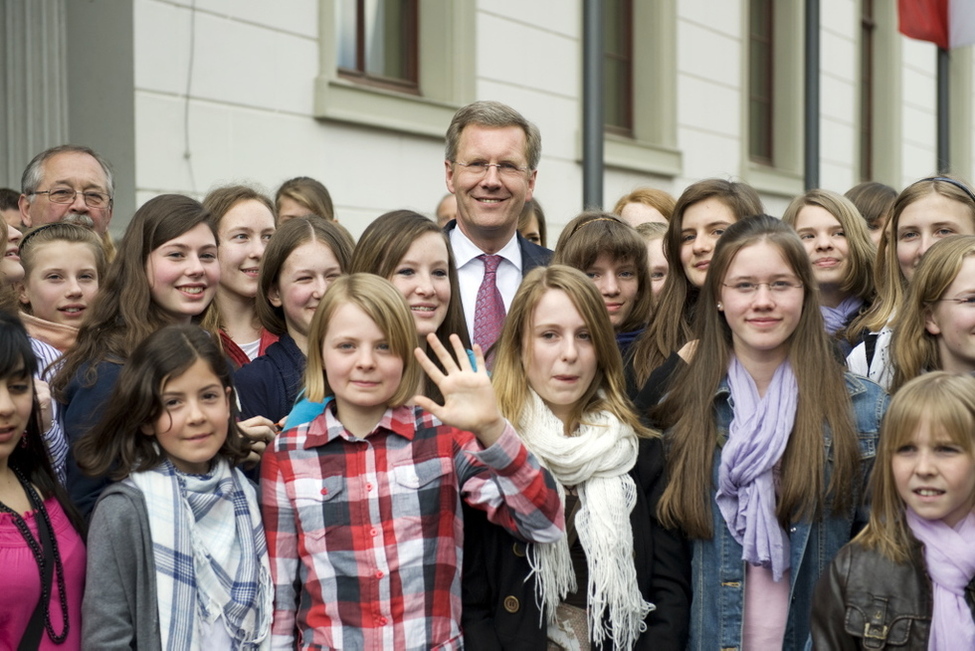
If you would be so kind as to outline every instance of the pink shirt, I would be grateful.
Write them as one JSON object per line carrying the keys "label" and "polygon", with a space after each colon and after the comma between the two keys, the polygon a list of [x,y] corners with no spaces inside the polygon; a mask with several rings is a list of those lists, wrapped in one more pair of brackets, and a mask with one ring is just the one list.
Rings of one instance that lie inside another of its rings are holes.
{"label": "pink shirt", "polygon": [[786,570],[780,582],[773,581],[772,570],[746,563],[744,598],[744,615],[742,645],[743,650],[781,649],[787,624],[790,604],[790,571]]}
{"label": "pink shirt", "polygon": [[[742,643],[742,647],[744,651],[782,648],[789,612],[791,592],[791,571],[785,571],[779,583],[774,581],[771,569],[746,563]],[[782,463],[780,459],[773,468],[774,485],[777,499],[780,487]]]}
{"label": "pink shirt", "polygon": [[[13,516],[0,512],[0,566],[3,570],[3,588],[0,592],[0,649],[16,649],[34,609],[41,596],[41,582],[37,564],[27,543],[14,523]],[[73,651],[81,649],[81,606],[84,587],[86,559],[85,545],[55,498],[51,497],[44,502],[50,519],[64,567],[69,628],[68,637],[62,645],[54,645],[45,631],[42,635],[39,650]],[[51,622],[55,633],[60,634],[64,624],[55,580],[53,580],[50,607]],[[37,530],[34,511],[30,511],[23,517],[36,540]]]}

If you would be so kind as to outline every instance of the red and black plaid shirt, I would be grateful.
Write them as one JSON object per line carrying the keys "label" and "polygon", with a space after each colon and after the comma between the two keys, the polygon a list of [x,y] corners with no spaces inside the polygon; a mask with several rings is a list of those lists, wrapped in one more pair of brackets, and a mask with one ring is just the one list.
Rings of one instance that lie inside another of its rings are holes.
{"label": "red and black plaid shirt", "polygon": [[486,511],[489,519],[528,541],[553,542],[564,534],[564,518],[553,480],[524,447],[510,424],[497,442],[485,450],[471,433],[448,427],[420,408],[402,407],[388,410],[375,430],[364,439],[351,435],[333,415],[334,403],[313,421],[283,432],[263,456],[261,481],[262,505],[275,589],[275,607],[272,634],[274,648],[292,649],[297,634],[301,648],[414,649],[460,648],[462,531],[461,499]]}

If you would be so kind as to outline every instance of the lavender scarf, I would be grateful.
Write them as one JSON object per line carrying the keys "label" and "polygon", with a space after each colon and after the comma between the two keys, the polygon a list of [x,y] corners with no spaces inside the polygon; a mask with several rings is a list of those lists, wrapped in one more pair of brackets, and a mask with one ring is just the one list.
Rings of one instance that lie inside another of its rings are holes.
{"label": "lavender scarf", "polygon": [[831,335],[835,335],[837,331],[847,326],[852,316],[856,314],[863,304],[863,300],[856,296],[849,296],[841,302],[838,306],[834,308],[823,305],[820,306],[820,310],[825,323],[826,331]]}
{"label": "lavender scarf", "polygon": [[924,546],[924,555],[928,573],[933,583],[933,610],[931,631],[928,648],[937,651],[952,649],[975,649],[975,622],[965,599],[965,589],[975,575],[975,514],[971,513],[953,528],[941,520],[925,520],[908,507],[906,514],[907,522],[913,534]]}
{"label": "lavender scarf", "polygon": [[730,533],[743,548],[742,560],[772,569],[774,581],[779,581],[790,564],[789,540],[775,517],[776,499],[773,468],[782,457],[794,425],[798,396],[797,382],[788,361],[783,362],[776,370],[764,397],[759,398],[756,383],[736,358],[732,357],[728,372],[733,414],[726,443],[721,452],[716,501]]}

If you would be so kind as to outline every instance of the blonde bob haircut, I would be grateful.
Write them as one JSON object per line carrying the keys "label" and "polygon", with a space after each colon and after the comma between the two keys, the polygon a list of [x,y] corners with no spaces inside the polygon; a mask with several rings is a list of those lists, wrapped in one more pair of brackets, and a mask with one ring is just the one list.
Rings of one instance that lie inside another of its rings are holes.
{"label": "blonde bob haircut", "polygon": [[959,446],[970,456],[975,456],[975,380],[972,376],[936,371],[915,378],[904,385],[893,397],[883,420],[875,465],[870,481],[871,504],[868,524],[853,541],[866,548],[872,549],[895,562],[902,563],[918,558],[920,553],[919,545],[910,532],[905,517],[905,505],[898,492],[892,469],[892,460],[898,449],[913,440],[919,427],[925,424],[932,435],[944,438]]}
{"label": "blonde bob haircut", "polygon": [[895,200],[890,220],[885,229],[878,248],[875,269],[875,278],[878,294],[878,300],[874,301],[870,310],[852,324],[873,332],[879,331],[886,326],[895,312],[902,303],[908,284],[901,271],[897,256],[897,236],[900,216],[908,206],[932,194],[937,194],[959,203],[967,207],[975,231],[975,196],[967,184],[952,176],[943,175],[919,180],[904,189]]}
{"label": "blonde bob haircut", "polygon": [[371,273],[356,273],[339,278],[330,285],[318,306],[310,324],[308,346],[307,364],[305,374],[305,394],[310,401],[319,402],[335,394],[328,381],[328,370],[323,364],[323,345],[331,319],[337,310],[345,304],[353,304],[364,312],[386,336],[391,352],[403,361],[403,372],[399,387],[388,403],[389,407],[402,406],[414,396],[423,372],[413,353],[417,345],[417,334],[413,318],[402,294],[387,280]]}
{"label": "blonde bob haircut", "polygon": [[601,411],[608,411],[633,428],[641,436],[652,435],[640,423],[626,394],[621,357],[616,342],[613,328],[601,296],[592,281],[581,272],[569,266],[556,264],[547,267],[536,268],[526,275],[510,306],[498,344],[492,380],[502,415],[513,423],[519,423],[531,389],[527,379],[526,369],[532,362],[530,341],[534,311],[543,296],[550,291],[562,291],[567,294],[588,328],[595,354],[597,366],[593,381],[571,411],[566,430],[572,432],[584,421],[586,414]]}
{"label": "blonde bob haircut", "polygon": [[604,253],[617,263],[629,263],[633,265],[638,285],[633,308],[625,321],[619,325],[619,332],[628,332],[644,328],[651,316],[653,299],[646,243],[636,230],[616,215],[599,211],[587,211],[579,215],[568,223],[559,236],[551,263],[568,265],[585,273]]}
{"label": "blonde bob haircut", "polygon": [[840,290],[848,295],[856,296],[869,303],[874,294],[873,269],[876,252],[865,223],[855,205],[848,199],[837,193],[822,189],[812,189],[794,199],[783,214],[782,221],[796,229],[798,218],[802,208],[809,206],[822,208],[835,218],[843,230],[849,249],[847,273]]}
{"label": "blonde bob haircut", "polygon": [[941,369],[943,365],[938,346],[939,337],[929,332],[926,327],[926,319],[958,275],[965,260],[975,254],[975,235],[958,235],[945,238],[932,245],[920,262],[908,287],[906,295],[894,319],[891,343],[891,361],[894,367],[894,378],[890,390],[891,395],[912,379],[928,371]]}

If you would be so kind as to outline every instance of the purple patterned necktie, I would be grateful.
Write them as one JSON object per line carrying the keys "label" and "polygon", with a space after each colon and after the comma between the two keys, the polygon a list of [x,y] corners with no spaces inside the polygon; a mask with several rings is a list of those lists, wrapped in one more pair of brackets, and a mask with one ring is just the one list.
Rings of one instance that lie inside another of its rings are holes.
{"label": "purple patterned necktie", "polygon": [[[473,341],[478,344],[486,355],[489,348],[493,345],[500,335],[506,312],[501,294],[496,283],[497,268],[502,259],[500,255],[489,255],[484,254],[477,256],[484,264],[484,276],[477,293],[474,322]],[[485,358],[489,369],[493,366],[493,354]]]}

